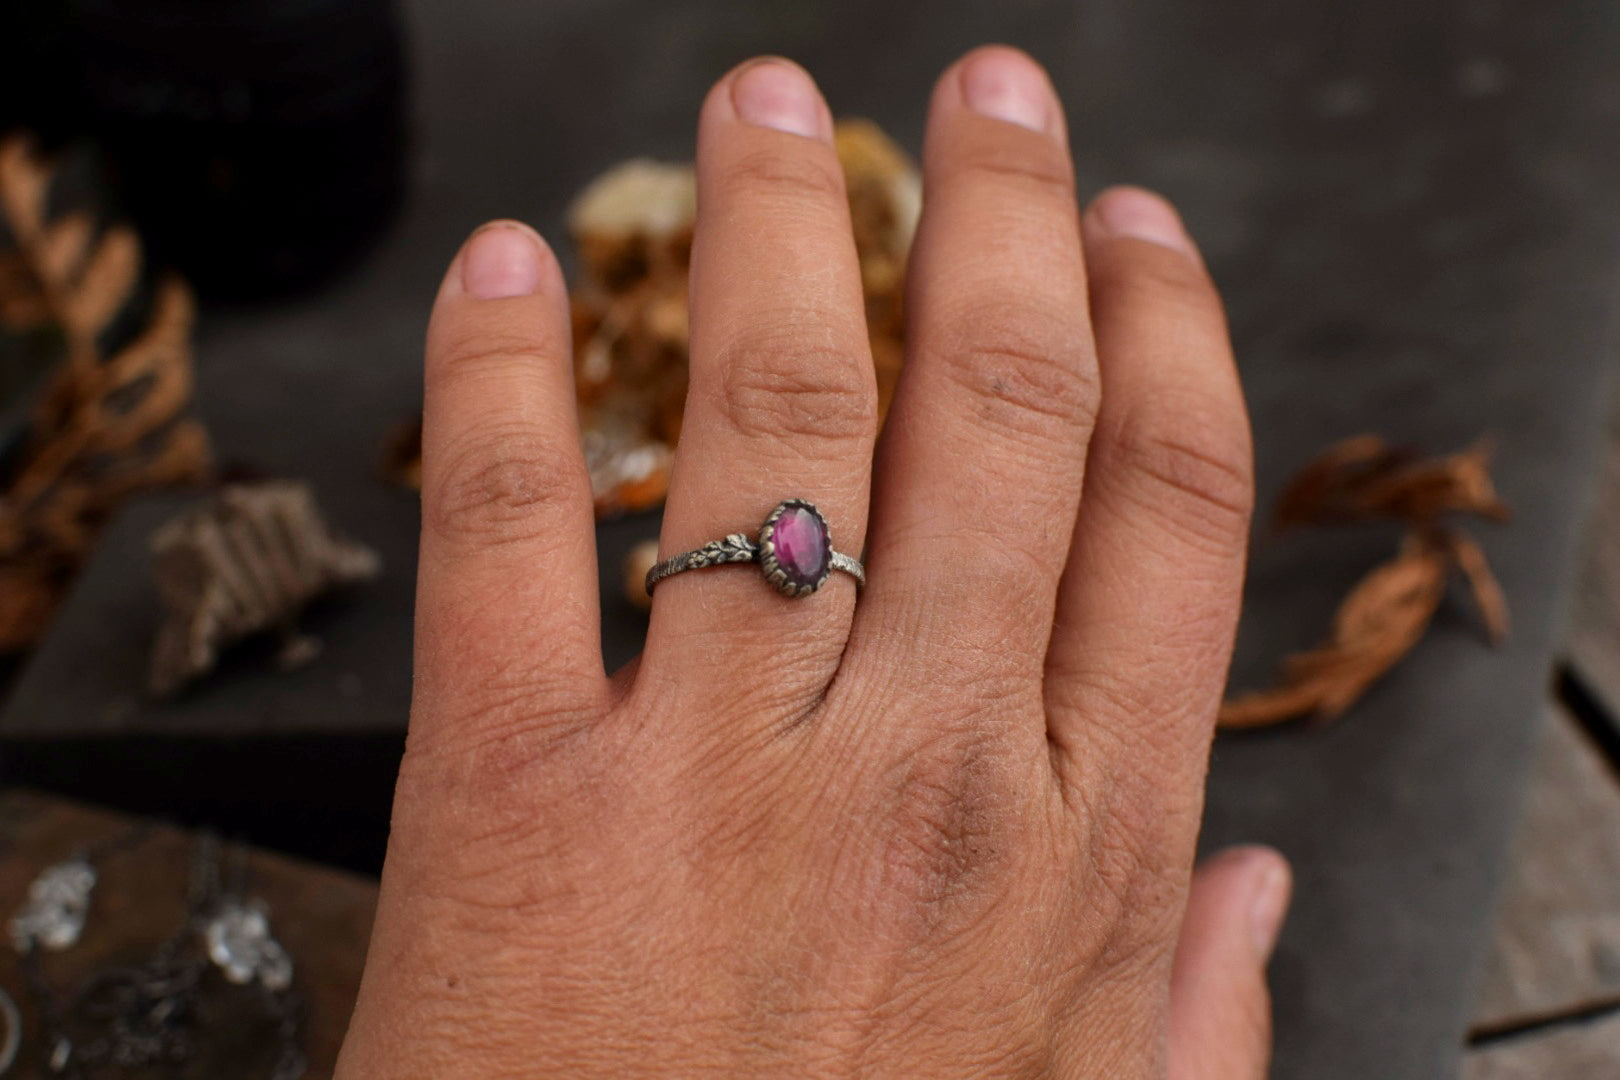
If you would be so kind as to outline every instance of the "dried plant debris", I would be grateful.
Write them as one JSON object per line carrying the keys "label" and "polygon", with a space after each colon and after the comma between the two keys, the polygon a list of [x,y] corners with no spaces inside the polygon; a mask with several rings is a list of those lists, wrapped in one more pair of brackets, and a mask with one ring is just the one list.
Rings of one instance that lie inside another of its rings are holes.
{"label": "dried plant debris", "polygon": [[387,480],[419,490],[421,486],[422,418],[419,413],[410,419],[397,423],[387,436],[382,463],[382,476]]}
{"label": "dried plant debris", "polygon": [[580,277],[572,293],[575,374],[586,463],[599,513],[638,509],[659,504],[666,488],[673,446],[679,435],[687,376],[687,285],[695,206],[695,181],[690,167],[633,160],[614,168],[585,187],[569,210],[569,229],[580,257]]}
{"label": "dried plant debris", "polygon": [[1427,460],[1393,449],[1378,436],[1362,435],[1335,445],[1300,471],[1282,495],[1275,520],[1278,529],[1311,524],[1336,524],[1388,518],[1406,523],[1407,534],[1396,557],[1370,571],[1341,603],[1327,643],[1286,659],[1276,687],[1233,697],[1220,710],[1222,728],[1252,728],[1312,715],[1325,720],[1341,715],[1420,641],[1443,600],[1454,570],[1460,572],[1472,592],[1478,614],[1493,644],[1505,640],[1509,627],[1506,599],[1476,540],[1442,521],[1449,514],[1471,514],[1490,521],[1506,521],[1509,509],[1498,498],[1488,470],[1491,452],[1485,442],[1451,456]]}
{"label": "dried plant debris", "polygon": [[636,543],[627,553],[623,561],[623,580],[624,596],[631,607],[644,612],[651,611],[651,598],[645,587],[647,575],[658,561],[659,543],[655,538]]}
{"label": "dried plant debris", "polygon": [[1452,512],[1473,514],[1492,521],[1506,521],[1510,512],[1497,496],[1489,471],[1493,447],[1485,439],[1458,453],[1434,459],[1422,459],[1409,449],[1392,447],[1377,435],[1360,435],[1336,444],[1301,470],[1280,496],[1272,523],[1280,531],[1297,525],[1320,525],[1384,519],[1423,525]]}
{"label": "dried plant debris", "polygon": [[[580,192],[569,210],[569,229],[581,266],[571,297],[576,380],[586,461],[599,517],[650,508],[662,503],[683,414],[688,374],[688,270],[696,205],[693,168],[637,159],[608,170]],[[921,179],[909,158],[870,121],[851,120],[838,123],[835,142],[845,178],[863,283],[881,413],[886,413],[903,359],[903,274],[921,204]],[[397,435],[390,444],[385,471],[402,482],[420,486],[419,444]]]}
{"label": "dried plant debris", "polygon": [[24,137],[11,137],[0,146],[0,335],[49,334],[59,353],[33,411],[21,443],[0,474],[0,652],[27,647],[40,637],[74,572],[88,556],[102,527],[122,500],[139,491],[200,481],[209,470],[208,439],[191,415],[193,302],[189,289],[177,279],[143,280],[140,245],[128,225],[100,222],[86,209],[50,214],[56,168],[35,154]]}
{"label": "dried plant debris", "polygon": [[309,489],[301,483],[280,481],[224,488],[219,495],[165,523],[151,538],[155,580],[167,614],[151,660],[150,689],[159,696],[170,695],[214,666],[222,650],[247,636],[268,631],[282,635],[281,665],[296,668],[318,654],[320,642],[297,632],[297,618],[309,603],[330,590],[376,577],[381,563],[376,552],[335,532],[324,520]]}

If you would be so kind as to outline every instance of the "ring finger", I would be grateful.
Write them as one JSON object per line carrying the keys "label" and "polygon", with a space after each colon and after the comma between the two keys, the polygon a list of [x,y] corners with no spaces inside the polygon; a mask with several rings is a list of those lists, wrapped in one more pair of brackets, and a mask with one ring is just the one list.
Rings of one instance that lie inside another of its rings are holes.
{"label": "ring finger", "polygon": [[[773,506],[791,497],[809,500],[825,516],[838,549],[858,556],[863,543],[876,415],[875,383],[865,328],[860,277],[830,113],[806,72],[781,59],[760,59],[734,70],[713,88],[702,108],[697,154],[698,210],[691,266],[691,373],[685,417],[661,534],[660,557],[666,559],[732,533],[754,534]],[[817,700],[837,667],[847,636],[855,597],[854,582],[835,572],[815,596],[787,599],[762,580],[757,567],[738,566],[680,574],[658,584],[645,657],[636,681],[660,694],[706,695],[721,685],[732,700],[739,695],[738,679],[703,679],[701,672],[769,672],[740,688],[751,702],[727,701],[766,715],[795,715]]]}

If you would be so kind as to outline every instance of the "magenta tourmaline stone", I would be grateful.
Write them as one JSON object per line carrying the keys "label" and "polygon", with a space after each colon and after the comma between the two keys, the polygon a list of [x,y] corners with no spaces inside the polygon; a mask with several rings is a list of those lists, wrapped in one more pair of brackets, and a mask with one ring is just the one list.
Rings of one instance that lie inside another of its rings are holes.
{"label": "magenta tourmaline stone", "polygon": [[776,561],[794,585],[809,586],[817,584],[827,572],[830,559],[830,547],[828,533],[824,525],[815,513],[803,507],[793,506],[783,511],[772,526],[772,541],[774,545]]}

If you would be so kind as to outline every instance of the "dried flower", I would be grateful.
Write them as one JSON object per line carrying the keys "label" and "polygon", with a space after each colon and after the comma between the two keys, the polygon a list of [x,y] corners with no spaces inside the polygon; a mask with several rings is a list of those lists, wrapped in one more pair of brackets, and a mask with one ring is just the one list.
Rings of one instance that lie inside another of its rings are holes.
{"label": "dried flower", "polygon": [[[696,206],[693,168],[635,159],[609,170],[586,186],[569,209],[569,230],[582,265],[571,295],[575,372],[585,458],[599,517],[657,507],[664,499],[683,416],[688,377],[688,270]],[[881,416],[886,414],[904,357],[902,302],[905,266],[921,204],[921,179],[908,157],[871,122],[850,119],[836,125],[836,148],[845,176],[857,255],[860,263]],[[393,437],[384,470],[404,483],[420,486],[419,441],[412,456],[409,437]]]}

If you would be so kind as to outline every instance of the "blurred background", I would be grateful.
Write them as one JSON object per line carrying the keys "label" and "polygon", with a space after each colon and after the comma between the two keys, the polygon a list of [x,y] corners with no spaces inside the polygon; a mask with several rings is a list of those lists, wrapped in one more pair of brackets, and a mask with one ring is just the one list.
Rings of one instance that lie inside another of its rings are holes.
{"label": "blurred background", "polygon": [[[48,1076],[64,1039],[88,1062],[121,1049],[136,1076],[327,1076],[358,979],[409,703],[421,334],[440,274],[468,230],[496,215],[530,221],[557,247],[574,289],[579,378],[599,514],[605,649],[614,666],[638,652],[646,617],[625,582],[652,537],[684,386],[684,247],[696,106],[712,80],[749,55],[780,52],[812,71],[842,127],[880,381],[901,363],[899,304],[926,96],[937,73],[974,44],[1015,43],[1048,66],[1068,111],[1082,191],[1121,181],[1153,186],[1179,203],[1223,290],[1254,419],[1261,505],[1232,690],[1242,704],[1215,745],[1204,846],[1267,841],[1294,860],[1297,901],[1274,966],[1278,1078],[1620,1076],[1620,415],[1610,408],[1620,239],[1620,7],[1524,0],[961,2],[654,3],[650,0],[12,0],[0,13],[0,910],[37,917],[0,958],[0,989],[18,1004],[15,1076]],[[1421,599],[1375,597],[1369,574],[1418,552]],[[1346,597],[1376,607],[1377,640],[1331,637]],[[41,875],[78,858],[98,876],[87,914],[67,876],[41,900]],[[1312,683],[1282,661],[1330,638],[1332,678]],[[220,922],[208,963],[184,959],[195,920]],[[1307,527],[1276,530],[1267,514],[1279,502]],[[149,1023],[118,1035],[107,1017],[133,1011]],[[184,1022],[151,1020],[160,1002],[180,1002]],[[1263,696],[1279,676],[1298,707]]]}

